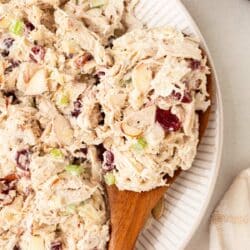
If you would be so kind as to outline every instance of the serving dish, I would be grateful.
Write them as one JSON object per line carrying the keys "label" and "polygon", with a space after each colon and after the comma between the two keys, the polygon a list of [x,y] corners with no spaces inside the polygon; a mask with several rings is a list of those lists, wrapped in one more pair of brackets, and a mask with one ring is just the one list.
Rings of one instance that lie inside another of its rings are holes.
{"label": "serving dish", "polygon": [[172,185],[164,197],[165,209],[164,213],[160,220],[153,220],[151,224],[142,232],[135,248],[139,250],[148,249],[166,250],[169,249],[184,249],[200,223],[205,212],[213,192],[217,177],[220,164],[223,136],[223,117],[222,104],[219,83],[211,56],[205,41],[194,21],[182,3],[178,0],[160,0],[156,1],[140,0],[135,10],[136,17],[141,21],[151,27],[157,27],[167,25],[173,26],[189,35],[194,35],[200,38],[202,48],[208,56],[209,62],[211,69],[211,80],[213,88],[212,106],[207,129],[199,145],[198,151],[195,160],[191,169],[182,173]]}

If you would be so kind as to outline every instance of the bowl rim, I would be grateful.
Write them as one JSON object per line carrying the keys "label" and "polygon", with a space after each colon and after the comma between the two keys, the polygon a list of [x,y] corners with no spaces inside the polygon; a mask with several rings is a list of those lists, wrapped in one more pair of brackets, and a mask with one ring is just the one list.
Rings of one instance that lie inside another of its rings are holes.
{"label": "bowl rim", "polygon": [[182,244],[180,248],[184,249],[190,241],[196,231],[201,223],[203,217],[207,209],[212,197],[218,177],[219,171],[221,164],[222,152],[223,142],[224,134],[223,136],[224,126],[224,115],[223,111],[222,98],[219,81],[214,62],[207,44],[198,26],[187,9],[181,1],[182,0],[175,0],[177,5],[180,9],[180,11],[184,14],[186,19],[191,25],[195,32],[199,37],[208,57],[209,63],[210,63],[213,82],[214,83],[215,97],[217,106],[218,116],[217,114],[218,119],[217,123],[218,127],[218,134],[216,140],[217,150],[215,154],[215,167],[211,169],[211,178],[209,178],[208,188],[207,194],[205,198],[202,206],[197,216],[193,225]]}

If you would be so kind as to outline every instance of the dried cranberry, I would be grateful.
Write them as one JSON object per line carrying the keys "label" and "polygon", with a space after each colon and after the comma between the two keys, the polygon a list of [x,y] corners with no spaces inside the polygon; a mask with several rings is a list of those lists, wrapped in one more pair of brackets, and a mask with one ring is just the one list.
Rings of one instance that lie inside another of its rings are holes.
{"label": "dried cranberry", "polygon": [[31,49],[31,50],[35,55],[39,54],[42,49],[42,47],[38,45],[36,45],[36,46]]}
{"label": "dried cranberry", "polygon": [[15,40],[14,38],[5,38],[3,41],[4,46],[8,49],[12,46]]}
{"label": "dried cranberry", "polygon": [[192,102],[192,98],[191,94],[187,91],[184,91],[184,95],[181,99],[182,94],[181,96],[181,93],[173,91],[171,95],[172,95],[175,100],[181,100],[182,103],[188,103]]}
{"label": "dried cranberry", "polygon": [[161,125],[164,130],[168,132],[177,131],[179,130],[181,126],[181,122],[180,121],[176,115],[171,113],[171,110],[165,110],[158,108],[157,107],[156,114],[156,121]]}
{"label": "dried cranberry", "polygon": [[82,105],[81,100],[81,96],[79,96],[75,102],[74,100],[74,109],[71,113],[72,116],[77,118],[80,114],[81,112]]}
{"label": "dried cranberry", "polygon": [[29,56],[31,60],[37,63],[39,61],[44,59],[45,55],[45,51],[44,47],[37,45],[33,47],[32,46],[31,52]]}
{"label": "dried cranberry", "polygon": [[174,99],[176,100],[180,100],[181,98],[181,93],[177,92],[173,90],[172,94],[171,94]]}
{"label": "dried cranberry", "polygon": [[191,103],[192,101],[192,97],[190,93],[191,92],[186,91],[185,90],[184,95],[181,101],[184,103]]}
{"label": "dried cranberry", "polygon": [[189,66],[192,70],[196,70],[200,68],[201,64],[202,63],[198,60],[192,59],[187,60],[189,61]]}
{"label": "dried cranberry", "polygon": [[17,167],[21,169],[21,170],[28,171],[29,171],[29,167],[30,161],[29,154],[28,150],[27,150],[23,149],[25,150],[18,151],[16,155],[16,159]]}
{"label": "dried cranberry", "polygon": [[25,29],[26,27],[27,31],[29,31],[29,32],[34,30],[35,28],[35,26],[30,22],[25,22]]}
{"label": "dried cranberry", "polygon": [[112,152],[111,151],[108,151],[104,152],[104,163],[108,165],[109,165],[113,164],[114,160],[114,156]]}
{"label": "dried cranberry", "polygon": [[52,242],[51,245],[50,249],[53,250],[62,250],[62,243],[59,241],[54,241],[56,242]]}
{"label": "dried cranberry", "polygon": [[104,151],[103,157],[104,159],[103,164],[102,166],[103,170],[108,171],[110,171],[114,169],[114,154],[110,151],[106,151],[105,153]]}
{"label": "dried cranberry", "polygon": [[14,250],[20,250],[21,248],[19,246],[15,245],[13,249]]}
{"label": "dried cranberry", "polygon": [[85,53],[85,54],[79,57],[75,60],[75,63],[78,68],[80,68],[89,61],[93,59],[93,56],[89,53]]}

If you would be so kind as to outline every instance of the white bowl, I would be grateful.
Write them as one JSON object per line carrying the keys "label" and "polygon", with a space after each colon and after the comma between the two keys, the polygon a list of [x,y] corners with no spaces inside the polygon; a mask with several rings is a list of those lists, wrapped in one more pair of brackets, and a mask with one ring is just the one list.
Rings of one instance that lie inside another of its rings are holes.
{"label": "white bowl", "polygon": [[144,23],[151,27],[167,25],[174,26],[188,34],[194,34],[200,38],[202,46],[208,56],[212,71],[212,81],[214,93],[210,118],[206,132],[199,146],[197,155],[192,167],[190,170],[182,173],[168,191],[165,197],[165,204],[166,208],[163,217],[158,221],[153,221],[152,225],[141,233],[136,248],[140,250],[144,249],[149,250],[154,249],[158,250],[179,249],[183,249],[187,244],[200,223],[204,214],[214,189],[215,184],[220,164],[223,136],[223,114],[221,97],[218,80],[210,54],[205,42],[197,26],[185,8],[179,0],[141,0],[136,8],[136,16]]}

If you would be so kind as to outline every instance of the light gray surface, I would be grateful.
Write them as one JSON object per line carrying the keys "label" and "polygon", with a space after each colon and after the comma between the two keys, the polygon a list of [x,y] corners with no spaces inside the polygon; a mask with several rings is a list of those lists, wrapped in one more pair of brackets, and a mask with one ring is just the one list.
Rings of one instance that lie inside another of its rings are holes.
{"label": "light gray surface", "polygon": [[250,166],[250,1],[244,0],[182,0],[185,5],[197,23],[206,40],[214,60],[220,83],[223,101],[224,113],[224,141],[222,163],[216,187],[208,208],[200,226],[193,237],[186,250],[207,250],[209,247],[209,220],[211,213],[222,196],[231,183],[233,179],[241,170]]}

